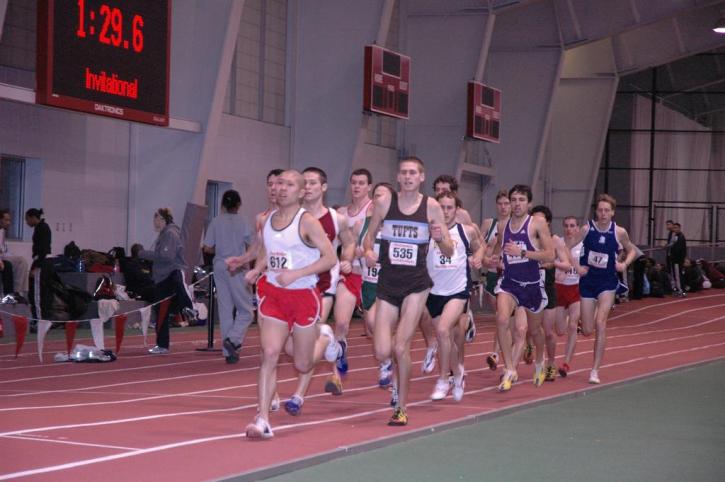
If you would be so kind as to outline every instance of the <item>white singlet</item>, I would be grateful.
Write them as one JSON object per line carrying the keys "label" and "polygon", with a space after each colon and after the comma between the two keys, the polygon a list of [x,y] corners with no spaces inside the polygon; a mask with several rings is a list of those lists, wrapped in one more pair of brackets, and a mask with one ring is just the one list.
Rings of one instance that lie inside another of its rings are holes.
{"label": "white singlet", "polygon": [[456,224],[449,230],[450,238],[454,245],[454,252],[452,257],[447,257],[441,252],[436,243],[431,239],[426,261],[428,272],[433,282],[433,286],[430,293],[441,296],[448,296],[468,290],[468,261],[466,244],[468,240],[464,243],[465,232],[460,224]]}
{"label": "white singlet", "polygon": [[[319,250],[305,244],[300,235],[299,226],[302,216],[306,211],[301,207],[289,225],[281,230],[277,230],[272,227],[272,221],[275,211],[268,216],[263,229],[263,237],[267,258],[267,269],[266,276],[268,281],[277,287],[281,287],[276,279],[280,271],[290,269],[299,269],[310,265],[320,258]],[[316,273],[299,278],[284,288],[289,289],[306,289],[315,287],[318,279]]]}

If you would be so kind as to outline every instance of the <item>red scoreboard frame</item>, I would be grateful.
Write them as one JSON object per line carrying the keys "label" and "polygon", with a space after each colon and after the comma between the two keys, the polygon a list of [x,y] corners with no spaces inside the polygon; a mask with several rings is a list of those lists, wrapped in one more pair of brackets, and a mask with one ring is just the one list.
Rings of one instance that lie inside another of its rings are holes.
{"label": "red scoreboard frame", "polygon": [[38,0],[37,53],[37,76],[36,103],[122,119],[164,126],[169,125],[169,72],[170,58],[171,0]]}
{"label": "red scoreboard frame", "polygon": [[405,119],[409,119],[410,79],[410,57],[398,53],[375,45],[367,45],[364,50],[364,70],[363,107],[364,111]]}
{"label": "red scoreboard frame", "polygon": [[466,136],[472,138],[496,143],[500,143],[501,104],[501,91],[497,89],[487,86],[479,82],[469,81],[467,92],[467,121]]}

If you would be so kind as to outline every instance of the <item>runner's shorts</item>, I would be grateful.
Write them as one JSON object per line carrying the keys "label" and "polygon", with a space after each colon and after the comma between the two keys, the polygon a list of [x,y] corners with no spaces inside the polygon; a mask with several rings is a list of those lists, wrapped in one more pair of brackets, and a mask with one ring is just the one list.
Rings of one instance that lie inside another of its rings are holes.
{"label": "runner's shorts", "polygon": [[298,289],[287,289],[278,287],[268,282],[265,275],[257,282],[257,288],[259,300],[259,312],[262,316],[279,320],[287,323],[291,333],[294,326],[303,327],[313,325],[319,319],[322,305],[320,293],[316,288]]}
{"label": "runner's shorts", "polygon": [[518,306],[522,307],[533,313],[539,313],[547,306],[548,302],[546,292],[540,282],[525,283],[521,283],[502,276],[497,285],[495,290],[495,294],[506,293],[513,297]]}
{"label": "runner's shorts", "polygon": [[573,304],[580,301],[579,285],[575,284],[569,285],[557,283],[556,286],[556,301],[558,307],[567,308]]}
{"label": "runner's shorts", "polygon": [[465,300],[463,311],[465,313],[468,307],[468,301],[470,297],[470,293],[467,291],[463,291],[450,295],[441,295],[429,294],[426,302],[426,306],[431,317],[432,318],[438,318],[442,313],[446,304],[453,299],[460,299]]}

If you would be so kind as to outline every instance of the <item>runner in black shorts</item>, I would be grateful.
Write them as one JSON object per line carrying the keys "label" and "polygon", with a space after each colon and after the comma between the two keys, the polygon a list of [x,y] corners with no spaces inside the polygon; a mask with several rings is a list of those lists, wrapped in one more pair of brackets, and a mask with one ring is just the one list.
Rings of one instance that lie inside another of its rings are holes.
{"label": "runner in black shorts", "polygon": [[[375,354],[378,361],[383,362],[395,354],[399,399],[389,425],[406,425],[408,420],[405,408],[411,369],[410,344],[413,335],[418,326],[424,304],[432,284],[426,268],[426,257],[431,237],[435,241],[443,254],[450,257],[453,253],[453,247],[445,225],[443,214],[438,202],[420,193],[420,187],[425,178],[423,162],[414,156],[400,160],[397,179],[401,189],[400,193],[387,193],[375,202],[367,236],[363,240],[367,265],[373,265],[378,261],[373,246],[378,230],[382,228],[382,239],[380,247],[380,259],[381,269],[378,281],[377,302],[374,337]],[[392,332],[398,319],[394,343]]]}

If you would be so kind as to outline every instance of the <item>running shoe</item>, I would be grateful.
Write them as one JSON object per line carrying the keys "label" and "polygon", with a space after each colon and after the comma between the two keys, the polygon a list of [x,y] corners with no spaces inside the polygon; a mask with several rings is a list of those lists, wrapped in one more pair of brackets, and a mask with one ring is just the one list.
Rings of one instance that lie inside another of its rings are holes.
{"label": "running shoe", "polygon": [[426,353],[421,366],[421,369],[424,374],[430,374],[434,370],[436,365],[437,345],[427,348]]}
{"label": "running shoe", "polygon": [[391,392],[391,396],[390,405],[394,407],[398,405],[399,401],[399,395],[397,386],[394,382],[392,385]]}
{"label": "running shoe", "polygon": [[275,392],[275,393],[271,402],[270,403],[270,411],[274,412],[279,411],[280,407],[280,399],[278,393]]}
{"label": "running shoe", "polygon": [[594,369],[592,371],[591,369],[589,380],[588,380],[590,384],[599,384],[601,383],[600,379],[598,375],[598,371]]}
{"label": "running shoe", "polygon": [[168,354],[170,349],[156,345],[152,348],[148,350],[148,353],[151,354],[155,355],[162,354]]}
{"label": "running shoe", "polygon": [[512,372],[506,371],[501,378],[501,382],[498,387],[498,392],[505,392],[510,391],[513,385],[517,380],[517,376],[516,372]]}
{"label": "running shoe", "polygon": [[564,378],[567,377],[569,370],[570,372],[570,367],[568,363],[564,363],[559,367],[558,371],[559,375]]}
{"label": "running shoe", "polygon": [[545,381],[551,382],[555,381],[556,377],[557,370],[554,366],[550,366],[546,368]]}
{"label": "running shoe", "polygon": [[527,364],[529,365],[533,363],[533,348],[531,344],[527,343],[524,352],[523,357],[523,361]]}
{"label": "running shoe", "polygon": [[331,362],[335,362],[340,355],[341,349],[341,345],[337,341],[334,336],[332,329],[329,325],[323,323],[320,326],[320,334],[328,338],[328,344],[325,349],[324,357],[326,361]]}
{"label": "running shoe", "polygon": [[542,386],[545,380],[546,376],[546,372],[544,369],[543,365],[539,366],[537,365],[535,368],[534,376],[533,378],[533,382],[534,386],[538,387]]}
{"label": "running shoe", "polygon": [[392,382],[392,373],[393,367],[392,360],[389,360],[380,364],[379,372],[379,376],[378,383],[380,388],[385,388],[389,386]]}
{"label": "running shoe", "polygon": [[486,364],[487,362],[489,369],[494,372],[497,368],[498,362],[498,354],[496,353],[490,353],[486,359]]}
{"label": "running shoe", "polygon": [[286,401],[284,405],[285,411],[289,414],[293,416],[297,416],[301,414],[301,410],[304,402],[303,398],[297,395],[293,395],[290,399]]}
{"label": "running shoe", "polygon": [[240,346],[235,345],[228,337],[224,339],[223,344],[224,349],[226,350],[228,354],[225,358],[227,364],[236,364],[239,360],[239,355],[238,351]]}
{"label": "running shoe", "polygon": [[408,422],[408,418],[406,413],[404,409],[400,407],[395,408],[392,416],[388,423],[389,426],[405,426]]}
{"label": "running shoe", "polygon": [[459,402],[462,400],[464,394],[465,384],[465,372],[463,371],[463,367],[461,367],[461,374],[460,379],[456,379],[454,376],[454,380],[452,392],[452,397],[454,401]]}
{"label": "running shoe", "polygon": [[339,355],[336,360],[336,366],[338,370],[341,375],[345,375],[348,371],[347,348],[347,344],[345,340],[339,340],[339,345],[341,349]]}
{"label": "running shoe", "polygon": [[260,416],[257,416],[254,422],[246,426],[246,434],[247,438],[251,440],[255,440],[268,439],[274,436],[271,428],[269,424],[265,419]]}
{"label": "running shoe", "polygon": [[330,393],[335,396],[342,395],[343,391],[341,380],[338,376],[333,374],[327,380],[324,388],[325,392]]}
{"label": "running shoe", "polygon": [[474,321],[474,317],[471,309],[469,308],[467,312],[468,320],[468,324],[467,329],[465,335],[465,342],[468,343],[472,342],[476,334],[476,326]]}
{"label": "running shoe", "polygon": [[432,401],[436,401],[443,400],[447,396],[451,386],[448,380],[441,379],[439,378],[436,383],[434,390],[431,396]]}

